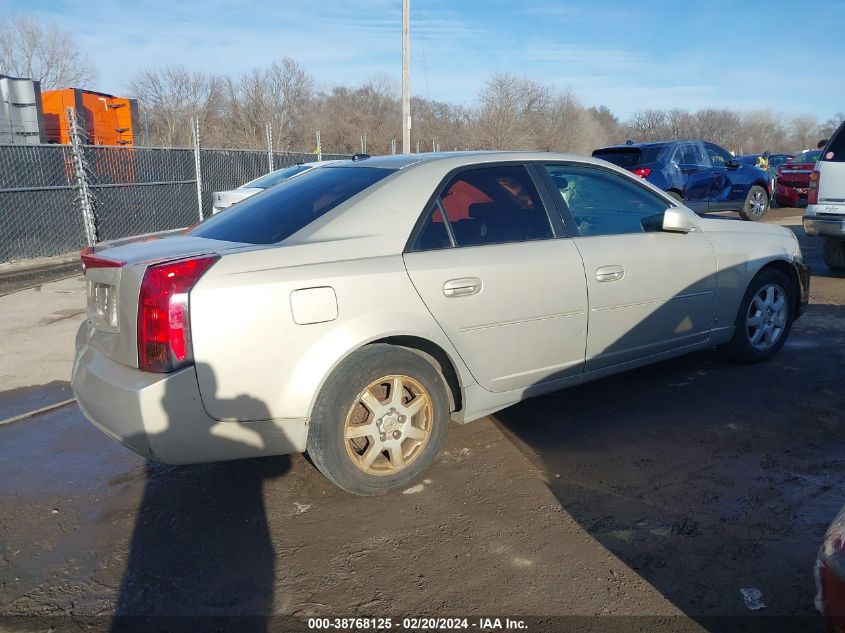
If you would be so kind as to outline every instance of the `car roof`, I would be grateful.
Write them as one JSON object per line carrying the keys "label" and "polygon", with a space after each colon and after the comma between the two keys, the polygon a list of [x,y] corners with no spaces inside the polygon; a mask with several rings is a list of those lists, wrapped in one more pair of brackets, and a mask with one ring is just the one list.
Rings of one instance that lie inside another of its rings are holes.
{"label": "car roof", "polygon": [[469,165],[496,162],[523,161],[576,161],[596,164],[603,163],[598,159],[594,159],[588,156],[564,153],[529,151],[470,150],[466,151],[437,152],[414,154],[402,154],[377,156],[356,161],[339,161],[330,168],[343,168],[366,167],[400,170],[432,163],[447,164],[450,169]]}
{"label": "car roof", "polygon": [[695,141],[669,140],[665,141],[653,141],[633,143],[629,143],[612,145],[600,148],[594,151],[599,151],[611,149],[641,148],[661,146],[683,142],[697,142]]}

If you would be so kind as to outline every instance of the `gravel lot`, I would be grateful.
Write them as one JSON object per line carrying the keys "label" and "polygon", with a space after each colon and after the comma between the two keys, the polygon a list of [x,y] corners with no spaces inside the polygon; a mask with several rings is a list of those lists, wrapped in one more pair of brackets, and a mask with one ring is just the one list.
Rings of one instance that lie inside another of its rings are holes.
{"label": "gravel lot", "polygon": [[[761,366],[733,366],[708,351],[522,403],[486,419],[450,431],[445,450],[420,486],[376,499],[359,499],[335,489],[301,456],[176,468],[146,463],[92,428],[73,404],[0,428],[0,631],[43,627],[30,616],[50,617],[46,625],[62,629],[108,628],[111,615],[234,616],[236,629],[287,630],[310,616],[591,616],[583,619],[531,621],[532,630],[727,630],[758,623],[764,631],[792,626],[821,631],[813,610],[813,560],[824,529],[845,500],[845,394],[845,280],[823,267],[819,241],[805,237],[795,209],[778,209],[766,216],[797,231],[813,273],[811,305],[776,360]],[[67,386],[72,341],[84,304],[83,283],[75,277],[1,297],[0,420],[70,397]],[[750,612],[739,589],[759,588],[766,608]],[[144,620],[144,630],[155,630],[162,620]]]}

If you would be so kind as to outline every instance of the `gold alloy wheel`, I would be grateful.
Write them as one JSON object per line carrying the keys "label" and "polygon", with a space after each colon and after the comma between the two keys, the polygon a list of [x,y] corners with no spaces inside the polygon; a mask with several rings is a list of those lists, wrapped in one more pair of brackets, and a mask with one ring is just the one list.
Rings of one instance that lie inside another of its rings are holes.
{"label": "gold alloy wheel", "polygon": [[433,424],[433,408],[430,394],[417,380],[405,375],[390,375],[375,380],[359,393],[347,414],[343,429],[345,446],[349,457],[360,470],[373,475],[392,475],[404,469],[422,453],[431,435]]}

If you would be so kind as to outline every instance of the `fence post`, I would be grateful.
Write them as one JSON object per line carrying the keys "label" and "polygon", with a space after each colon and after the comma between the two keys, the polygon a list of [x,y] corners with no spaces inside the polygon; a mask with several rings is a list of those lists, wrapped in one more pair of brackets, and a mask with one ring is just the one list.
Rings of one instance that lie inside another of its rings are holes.
{"label": "fence post", "polygon": [[196,179],[196,183],[198,206],[198,214],[200,223],[203,219],[202,192],[201,159],[200,146],[200,137],[199,118],[195,117],[192,121],[192,128],[194,147],[194,156]]}
{"label": "fence post", "polygon": [[318,162],[323,160],[322,159],[322,155],[321,140],[320,132],[318,129],[316,132],[317,154],[317,158]]}
{"label": "fence post", "polygon": [[72,107],[67,107],[66,112],[71,142],[71,151],[78,195],[78,200],[83,219],[83,224],[85,232],[86,244],[91,247],[98,241],[96,219],[94,213],[94,197],[89,185],[89,177],[87,160],[84,154],[83,139],[83,132],[80,128],[75,111]]}
{"label": "fence post", "polygon": [[272,130],[272,124],[268,123],[266,126],[266,134],[268,157],[268,173],[274,171],[273,141]]}

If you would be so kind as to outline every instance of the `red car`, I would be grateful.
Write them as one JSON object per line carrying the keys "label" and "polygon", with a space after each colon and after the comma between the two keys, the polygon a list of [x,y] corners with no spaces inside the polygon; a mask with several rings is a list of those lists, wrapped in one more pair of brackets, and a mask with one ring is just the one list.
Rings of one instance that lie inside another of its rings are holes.
{"label": "red car", "polygon": [[793,207],[806,206],[810,174],[815,170],[815,165],[821,156],[822,150],[809,150],[800,153],[791,160],[777,168],[774,196],[779,206],[786,207]]}
{"label": "red car", "polygon": [[816,567],[816,583],[817,587],[816,606],[822,614],[826,616],[828,625],[827,630],[836,633],[845,633],[845,508],[828,528],[819,552]]}

